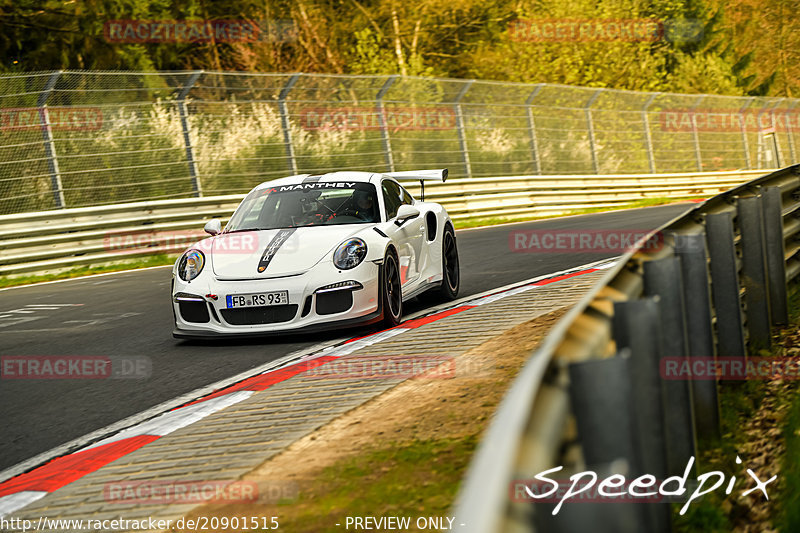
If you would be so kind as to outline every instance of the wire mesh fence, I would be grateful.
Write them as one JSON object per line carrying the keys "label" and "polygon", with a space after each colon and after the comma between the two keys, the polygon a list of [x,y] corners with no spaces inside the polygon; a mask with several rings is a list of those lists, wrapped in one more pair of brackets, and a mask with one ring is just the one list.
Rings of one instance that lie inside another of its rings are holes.
{"label": "wire mesh fence", "polygon": [[0,214],[125,202],[245,192],[262,181],[296,173],[319,173],[338,170],[398,171],[429,167],[449,167],[452,177],[588,174],[633,174],[771,168],[796,162],[800,117],[797,100],[631,92],[566,86],[409,77],[213,72],[109,72],[63,71],[0,75]]}

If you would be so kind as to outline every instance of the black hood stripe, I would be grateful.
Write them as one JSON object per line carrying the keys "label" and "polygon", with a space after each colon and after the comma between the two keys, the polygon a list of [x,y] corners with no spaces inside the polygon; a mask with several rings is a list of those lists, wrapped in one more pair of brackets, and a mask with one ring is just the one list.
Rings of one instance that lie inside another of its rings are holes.
{"label": "black hood stripe", "polygon": [[261,273],[265,271],[273,258],[281,247],[296,230],[296,228],[280,229],[278,232],[269,243],[261,257],[258,266],[258,272]]}

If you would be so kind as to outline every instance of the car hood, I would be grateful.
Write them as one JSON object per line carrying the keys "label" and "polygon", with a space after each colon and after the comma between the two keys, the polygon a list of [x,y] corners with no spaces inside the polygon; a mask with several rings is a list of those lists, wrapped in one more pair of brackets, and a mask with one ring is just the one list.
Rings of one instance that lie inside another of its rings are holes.
{"label": "car hood", "polygon": [[334,250],[340,243],[366,229],[364,224],[304,227],[285,229],[224,233],[208,239],[205,248],[209,249],[214,273],[219,279],[264,279],[302,274],[325,258],[330,257]]}

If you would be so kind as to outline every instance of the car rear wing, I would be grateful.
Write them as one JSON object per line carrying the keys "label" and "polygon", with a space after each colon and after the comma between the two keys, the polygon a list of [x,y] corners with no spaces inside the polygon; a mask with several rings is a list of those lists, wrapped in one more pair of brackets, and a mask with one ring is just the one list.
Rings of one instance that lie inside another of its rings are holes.
{"label": "car rear wing", "polygon": [[448,176],[448,169],[444,169],[424,170],[412,171],[390,172],[385,174],[398,180],[419,180],[421,188],[421,200],[424,201],[425,184],[425,180],[438,181],[444,183]]}
{"label": "car rear wing", "polygon": [[444,182],[446,181],[448,174],[448,169],[423,170],[394,172],[385,173],[385,174],[398,180],[417,180],[421,181],[428,180]]}

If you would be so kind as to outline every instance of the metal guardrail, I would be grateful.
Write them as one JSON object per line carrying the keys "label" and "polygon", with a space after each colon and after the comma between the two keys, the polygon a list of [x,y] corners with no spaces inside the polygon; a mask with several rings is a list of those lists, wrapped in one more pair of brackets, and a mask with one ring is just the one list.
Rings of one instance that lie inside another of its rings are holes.
{"label": "metal guardrail", "polygon": [[0,74],[0,214],[166,199],[245,193],[258,183],[288,174],[325,172],[337,169],[390,171],[448,167],[453,178],[540,175],[701,172],[729,169],[767,169],[797,162],[800,151],[800,109],[797,99],[635,92],[596,88],[419,77],[188,71],[156,72],[58,71]]}
{"label": "metal guardrail", "polygon": [[566,467],[557,474],[562,480],[579,471],[592,470],[601,475],[626,472],[628,479],[647,473],[659,479],[683,474],[689,456],[696,456],[696,439],[720,434],[716,380],[671,381],[662,379],[658,369],[662,357],[746,357],[747,351],[770,345],[770,326],[788,322],[786,284],[800,273],[800,166],[791,166],[746,183],[714,197],[659,229],[664,245],[658,249],[641,247],[624,255],[577,305],[556,325],[524,367],[501,404],[471,464],[455,507],[456,521],[470,531],[617,531],[669,531],[671,517],[667,505],[567,504],[556,517],[551,514],[554,504],[536,503],[512,496],[512,488],[557,465]]}
{"label": "metal guardrail", "polygon": [[[0,216],[0,275],[12,275],[99,264],[132,257],[179,252],[204,235],[201,228],[210,217],[227,220],[244,195],[221,196],[153,201]],[[640,175],[564,176],[532,176],[459,179],[426,185],[426,199],[442,203],[454,220],[548,216],[564,214],[585,208],[608,208],[647,198],[664,197],[677,199],[700,196],[709,196],[738,184],[761,171],[733,171],[729,172]],[[409,188],[412,194],[418,195],[419,186],[413,183]]]}

